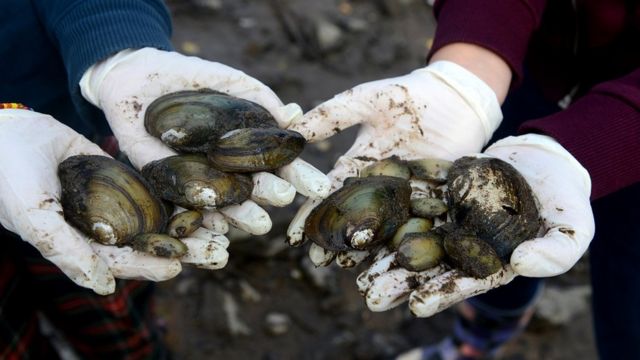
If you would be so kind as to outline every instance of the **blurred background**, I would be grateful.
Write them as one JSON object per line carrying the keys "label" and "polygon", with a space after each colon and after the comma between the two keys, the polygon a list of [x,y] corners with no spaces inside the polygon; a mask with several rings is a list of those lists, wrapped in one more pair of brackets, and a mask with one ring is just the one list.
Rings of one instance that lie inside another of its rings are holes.
{"label": "blurred background", "polygon": [[[448,333],[453,317],[450,309],[428,319],[415,319],[404,305],[382,314],[368,311],[356,289],[355,278],[362,269],[315,268],[307,258],[306,247],[291,249],[285,243],[286,226],[304,199],[298,197],[293,205],[282,209],[268,208],[275,224],[269,235],[257,237],[235,231],[228,234],[231,241],[229,266],[214,273],[187,267],[176,279],[158,284],[157,311],[167,327],[167,340],[178,359],[388,359],[405,350],[438,341]],[[168,4],[173,16],[173,43],[179,52],[223,63],[244,71],[270,86],[285,103],[296,102],[306,111],[336,94],[364,82],[405,74],[423,65],[436,27],[431,8],[426,0],[169,0]],[[587,261],[583,259],[571,272],[549,280],[534,318],[523,336],[509,345],[499,358],[515,360],[554,359],[596,359],[589,306],[590,296]],[[327,173],[340,154],[350,147],[357,129],[348,129],[327,141],[307,146],[302,157]]]}

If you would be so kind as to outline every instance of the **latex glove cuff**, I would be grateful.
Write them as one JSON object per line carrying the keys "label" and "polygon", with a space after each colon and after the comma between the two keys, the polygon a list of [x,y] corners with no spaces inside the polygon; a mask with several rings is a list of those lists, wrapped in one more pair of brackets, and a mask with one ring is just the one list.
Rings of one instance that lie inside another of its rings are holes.
{"label": "latex glove cuff", "polygon": [[486,144],[500,124],[502,119],[502,114],[499,102],[494,91],[481,79],[463,67],[455,63],[447,61],[437,61],[424,68],[416,70],[412,73],[420,74],[426,72],[434,75],[454,89],[473,110],[482,124],[484,131],[485,139],[484,144]]}

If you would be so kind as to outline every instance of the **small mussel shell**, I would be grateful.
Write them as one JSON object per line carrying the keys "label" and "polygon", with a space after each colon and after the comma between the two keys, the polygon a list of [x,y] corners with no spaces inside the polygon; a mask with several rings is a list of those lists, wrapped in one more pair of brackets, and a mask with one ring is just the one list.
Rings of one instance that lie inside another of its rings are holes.
{"label": "small mussel shell", "polygon": [[183,256],[188,250],[187,246],[179,240],[164,234],[148,233],[140,234],[134,237],[131,246],[135,250],[147,253],[155,256],[167,258],[175,258]]}
{"label": "small mussel shell", "polygon": [[244,128],[231,131],[221,137],[208,153],[208,159],[218,169],[228,172],[248,172],[269,171],[277,169],[293,161],[302,151],[306,143],[305,138],[298,132],[276,128]]}
{"label": "small mussel shell", "polygon": [[422,271],[438,265],[443,260],[445,253],[442,243],[442,238],[433,232],[426,232],[424,233],[409,233],[405,235],[398,249],[396,258],[399,264],[406,269],[412,271]]}
{"label": "small mussel shell", "polygon": [[173,216],[169,221],[167,225],[166,232],[169,236],[176,238],[180,238],[187,237],[196,230],[202,226],[203,220],[203,215],[198,211],[184,211]]}
{"label": "small mussel shell", "polygon": [[243,202],[250,197],[253,186],[252,180],[245,175],[226,173],[212,167],[204,155],[192,154],[185,154],[168,157],[147,164],[141,172],[151,185],[153,190],[162,198],[188,209],[201,209],[207,207],[222,207]]}
{"label": "small mussel shell", "polygon": [[433,222],[431,219],[421,218],[417,218],[409,218],[406,223],[399,227],[392,239],[387,245],[391,250],[396,250],[404,238],[405,234],[412,233],[421,233],[429,231],[433,226]]}
{"label": "small mussel shell", "polygon": [[408,167],[405,162],[396,156],[393,156],[388,158],[378,161],[366,167],[360,171],[360,177],[377,176],[392,176],[399,177],[405,179],[409,179],[411,175],[410,171]]}
{"label": "small mussel shell", "polygon": [[449,171],[447,196],[449,207],[449,213],[453,221],[460,227],[476,235],[491,245],[503,261],[507,261],[515,247],[525,240],[535,237],[541,225],[541,221],[532,191],[524,178],[509,164],[501,160],[493,158],[484,158],[464,157],[457,160]]}
{"label": "small mussel shell", "polygon": [[152,135],[160,139],[169,146],[181,152],[207,152],[211,144],[215,143],[219,137],[234,129],[241,128],[261,128],[278,127],[277,122],[265,108],[253,102],[208,89],[193,91],[179,91],[162,96],[153,101],[146,110],[144,122],[146,130]]}
{"label": "small mussel shell", "polygon": [[102,244],[113,245],[127,244],[136,234],[147,232],[161,232],[167,221],[167,217],[164,206],[158,198],[152,194],[146,181],[131,168],[118,161],[108,157],[93,155],[80,155],[70,157],[59,164],[58,173],[62,189],[61,202],[65,219],[88,236]]}
{"label": "small mussel shell", "polygon": [[408,165],[414,178],[424,180],[426,180],[441,184],[446,182],[449,169],[450,169],[453,163],[450,161],[438,159],[419,159],[406,162]]}
{"label": "small mussel shell", "polygon": [[356,249],[361,250],[385,241],[392,237],[400,226],[407,221],[409,214],[409,201],[411,189],[408,181],[397,177],[379,176],[362,178],[353,178],[342,187],[325,199],[314,209],[306,219],[304,231],[306,236],[312,241],[323,248],[334,251],[341,251],[353,249],[352,239],[364,234],[367,240]]}
{"label": "small mussel shell", "polygon": [[433,218],[441,215],[447,212],[448,209],[446,205],[442,200],[435,198],[415,198],[411,200],[411,212],[415,215],[421,217],[429,218]]}
{"label": "small mussel shell", "polygon": [[502,267],[501,261],[497,254],[489,244],[475,236],[467,234],[462,231],[455,231],[444,237],[444,248],[447,256],[452,265],[463,271],[470,276],[477,278],[483,278],[499,271]]}

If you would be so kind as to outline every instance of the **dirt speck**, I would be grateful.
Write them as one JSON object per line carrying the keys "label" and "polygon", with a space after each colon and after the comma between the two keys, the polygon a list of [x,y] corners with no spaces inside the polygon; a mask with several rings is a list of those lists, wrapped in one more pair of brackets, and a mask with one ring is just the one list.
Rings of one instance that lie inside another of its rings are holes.
{"label": "dirt speck", "polygon": [[559,230],[560,232],[569,236],[572,237],[575,235],[575,231],[573,229],[565,228],[560,228]]}
{"label": "dirt speck", "polygon": [[132,107],[135,112],[135,116],[138,117],[140,112],[142,109],[142,104],[134,100],[131,105],[132,105]]}
{"label": "dirt speck", "polygon": [[439,291],[443,293],[448,294],[455,292],[457,290],[457,286],[454,279],[452,278],[442,284],[439,290]]}
{"label": "dirt speck", "polygon": [[364,156],[356,156],[355,159],[362,161],[372,162],[377,161],[379,160],[377,159],[372,157]]}

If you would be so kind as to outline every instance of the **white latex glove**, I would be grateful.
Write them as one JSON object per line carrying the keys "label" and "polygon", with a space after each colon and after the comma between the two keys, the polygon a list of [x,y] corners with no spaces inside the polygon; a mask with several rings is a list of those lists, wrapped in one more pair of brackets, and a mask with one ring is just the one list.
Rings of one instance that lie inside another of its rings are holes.
{"label": "white latex glove", "polygon": [[[344,92],[318,106],[290,125],[289,129],[300,132],[310,141],[322,140],[352,125],[361,124],[361,128],[353,146],[339,159],[335,167],[328,175],[332,182],[332,192],[342,186],[343,180],[350,176],[357,176],[360,170],[374,161],[396,155],[403,159],[435,158],[454,160],[464,154],[479,152],[488,141],[502,119],[500,106],[493,90],[475,75],[455,63],[440,61],[415,71],[405,76],[366,83]],[[306,217],[320,200],[309,200],[301,207],[288,229],[287,236],[290,245],[299,247],[304,241],[303,230]],[[327,265],[335,255],[312,244],[309,255],[316,265]],[[338,264],[342,266],[353,266],[366,257],[367,252],[349,252],[339,254]]]}
{"label": "white latex glove", "polygon": [[[120,147],[136,168],[140,169],[149,162],[173,155],[176,153],[156,138],[148,134],[144,127],[144,114],[149,104],[160,96],[176,91],[209,88],[258,103],[267,109],[274,117],[282,128],[286,128],[292,120],[301,116],[302,112],[297,104],[284,105],[273,91],[257,80],[242,72],[222,64],[151,48],[137,50],[124,50],[87,70],[79,83],[83,97],[104,111],[110,126],[119,142]],[[255,235],[266,234],[270,229],[272,224],[267,212],[258,205],[285,206],[293,201],[296,191],[311,198],[326,196],[329,189],[329,182],[325,175],[299,158],[281,169],[278,176],[264,172],[253,175],[254,187],[251,199],[239,205],[230,206],[219,210],[232,225]]]}
{"label": "white latex glove", "polygon": [[180,261],[155,257],[129,249],[91,243],[88,238],[65,222],[60,202],[61,187],[57,174],[58,164],[68,157],[81,154],[109,156],[96,145],[50,116],[27,110],[0,110],[0,197],[0,223],[8,230],[13,232],[38,249],[43,256],[57,266],[76,284],[89,288],[99,294],[109,294],[115,291],[114,276],[121,278],[140,278],[158,281],[175,277],[181,270]]}
{"label": "white latex glove", "polygon": [[357,282],[361,293],[365,296],[368,307],[374,311],[383,311],[409,300],[409,307],[416,316],[427,317],[469,297],[486,292],[491,289],[506,284],[518,275],[533,277],[547,277],[561,274],[569,270],[586,251],[594,235],[595,226],[589,198],[591,189],[590,177],[587,172],[570,153],[550,137],[530,134],[516,137],[509,137],[497,142],[487,149],[483,155],[495,157],[508,162],[520,172],[531,187],[537,200],[543,224],[542,237],[522,242],[512,253],[509,265],[499,272],[483,279],[476,279],[465,276],[458,270],[447,271],[441,266],[418,273],[399,268],[395,260],[395,253],[381,257],[366,271],[359,275]]}

